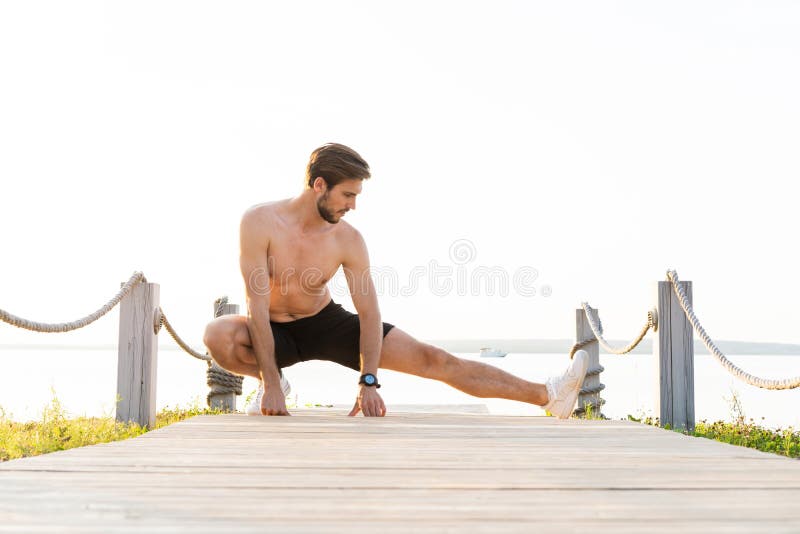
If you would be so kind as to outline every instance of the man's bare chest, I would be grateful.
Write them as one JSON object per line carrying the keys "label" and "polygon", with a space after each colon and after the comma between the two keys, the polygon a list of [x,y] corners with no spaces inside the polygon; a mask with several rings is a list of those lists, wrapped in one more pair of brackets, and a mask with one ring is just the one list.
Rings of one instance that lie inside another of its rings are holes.
{"label": "man's bare chest", "polygon": [[313,236],[303,236],[290,232],[286,232],[271,238],[268,250],[268,256],[270,276],[274,283],[280,281],[281,285],[295,285],[299,283],[304,286],[317,287],[326,283],[334,275],[341,264],[341,251],[336,239],[333,235]]}

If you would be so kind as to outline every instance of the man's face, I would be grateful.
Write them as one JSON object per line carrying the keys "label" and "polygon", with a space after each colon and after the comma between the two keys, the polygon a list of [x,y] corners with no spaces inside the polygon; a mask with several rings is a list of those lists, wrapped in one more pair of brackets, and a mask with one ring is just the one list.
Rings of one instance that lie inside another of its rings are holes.
{"label": "man's face", "polygon": [[338,223],[342,216],[348,211],[356,208],[356,196],[361,193],[362,185],[362,180],[356,179],[346,180],[329,189],[323,181],[322,191],[324,191],[317,201],[318,212],[323,219],[332,224]]}

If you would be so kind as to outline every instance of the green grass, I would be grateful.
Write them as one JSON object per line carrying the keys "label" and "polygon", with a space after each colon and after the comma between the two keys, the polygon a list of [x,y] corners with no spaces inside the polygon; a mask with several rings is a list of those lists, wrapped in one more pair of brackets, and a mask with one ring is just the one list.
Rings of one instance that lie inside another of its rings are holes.
{"label": "green grass", "polygon": [[[62,450],[101,443],[122,440],[138,436],[149,430],[134,423],[118,423],[111,414],[103,417],[69,417],[54,392],[52,392],[52,399],[43,410],[41,420],[23,423],[12,421],[0,406],[0,462]],[[188,407],[166,408],[157,413],[155,428],[160,428],[197,415],[219,414],[223,412],[202,407],[196,402]],[[331,405],[315,403],[306,403],[304,407],[331,407]],[[297,408],[296,399],[286,404],[288,408]],[[245,399],[246,404],[255,396],[254,390]]]}
{"label": "green grass", "polygon": [[[735,445],[742,446],[794,458],[800,457],[800,432],[790,427],[783,429],[770,429],[757,425],[752,418],[747,420],[741,418],[731,422],[725,421],[710,422],[703,420],[697,423],[693,432],[674,430],[688,435],[710,439]],[[645,417],[637,419],[629,414],[628,419],[634,421],[660,427],[658,418]],[[672,430],[668,424],[665,429]]]}
{"label": "green grass", "polygon": [[[710,422],[703,420],[697,423],[693,432],[675,430],[688,435],[710,439],[734,445],[746,447],[794,458],[800,457],[800,432],[792,427],[772,429],[760,426],[751,418],[746,417],[738,394],[734,391],[731,398],[726,398],[731,407],[732,421],[722,421]],[[635,418],[629,414],[627,419],[660,427],[658,418],[647,417]],[[670,429],[667,424],[666,429]]]}
{"label": "green grass", "polygon": [[695,430],[690,435],[702,437],[736,445],[743,446],[795,458],[800,457],[800,431],[796,431],[792,427],[774,430],[761,427],[754,423],[752,418],[747,421],[741,420],[733,422],[727,422],[719,421],[711,423],[704,421],[697,423]]}
{"label": "green grass", "polygon": [[604,420],[605,418],[602,414],[595,406],[590,403],[586,403],[584,407],[584,413],[577,417],[582,419],[589,420]]}
{"label": "green grass", "polygon": [[[119,423],[112,416],[98,417],[69,417],[54,392],[52,399],[44,409],[40,420],[22,423],[13,421],[7,416],[4,410],[0,407],[0,462],[29,456],[33,456],[66,449],[131,438],[144,434],[148,430],[134,423]],[[157,415],[155,428],[160,428],[196,415],[205,414],[219,414],[219,411],[201,407],[196,404],[185,408],[178,407],[162,409]]]}

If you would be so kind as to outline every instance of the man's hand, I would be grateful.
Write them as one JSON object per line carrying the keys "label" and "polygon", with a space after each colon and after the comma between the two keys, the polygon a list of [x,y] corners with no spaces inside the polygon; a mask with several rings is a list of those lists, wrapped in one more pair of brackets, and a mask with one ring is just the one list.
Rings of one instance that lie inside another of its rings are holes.
{"label": "man's hand", "polygon": [[281,415],[286,416],[290,415],[286,407],[285,397],[279,383],[277,386],[267,387],[261,399],[261,411],[262,415]]}
{"label": "man's hand", "polygon": [[386,413],[386,407],[381,397],[377,392],[377,388],[361,385],[358,397],[352,410],[348,415],[354,416],[361,412],[367,417],[383,417]]}

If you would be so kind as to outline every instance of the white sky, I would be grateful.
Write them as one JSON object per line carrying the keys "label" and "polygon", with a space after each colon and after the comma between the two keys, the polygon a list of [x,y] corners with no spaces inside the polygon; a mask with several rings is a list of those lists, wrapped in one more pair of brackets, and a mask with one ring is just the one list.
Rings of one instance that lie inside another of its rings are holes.
{"label": "white sky", "polygon": [[[574,310],[583,299],[600,309],[608,337],[633,338],[654,301],[653,283],[671,267],[693,283],[697,314],[713,338],[800,343],[798,323],[796,182],[800,176],[800,4],[788,2],[198,2],[0,2],[0,209],[2,265],[0,308],[38,321],[70,321],[101,306],[136,269],[161,285],[161,305],[182,334],[197,345],[217,295],[245,302],[238,267],[238,219],[248,205],[299,193],[309,151],[327,141],[350,144],[370,162],[374,173],[349,220],[366,236],[374,266],[395,269],[403,288],[414,266],[451,266],[449,247],[465,238],[475,245],[475,259],[463,267],[468,275],[480,266],[500,266],[510,275],[523,266],[538,270],[537,295],[435,294],[424,284],[411,295],[382,295],[383,318],[422,338],[569,337],[574,333]],[[116,314],[81,332],[48,337],[0,325],[0,343],[116,343]],[[552,287],[552,296],[541,296],[542,284]]]}

